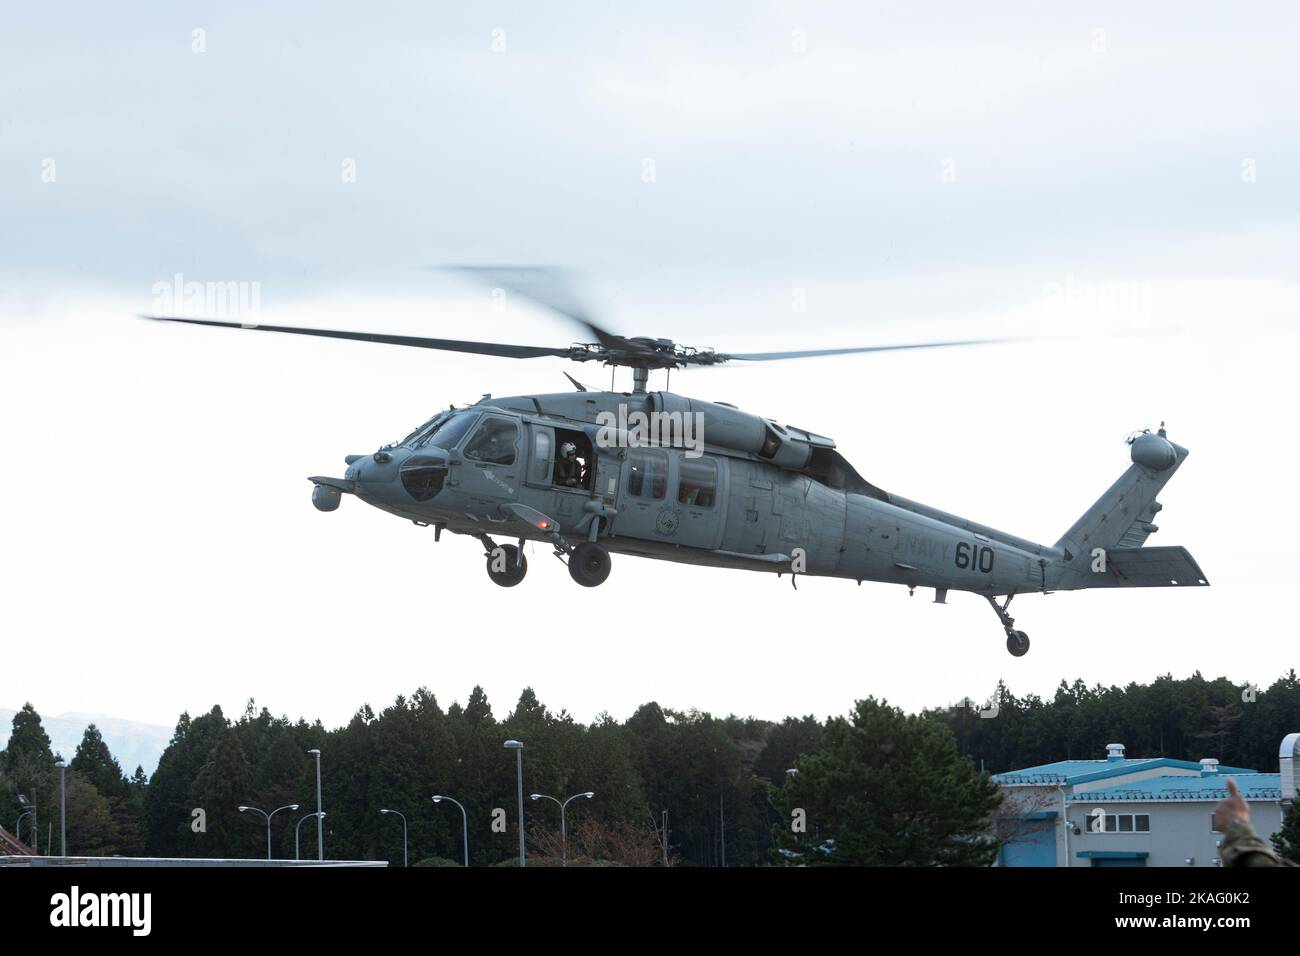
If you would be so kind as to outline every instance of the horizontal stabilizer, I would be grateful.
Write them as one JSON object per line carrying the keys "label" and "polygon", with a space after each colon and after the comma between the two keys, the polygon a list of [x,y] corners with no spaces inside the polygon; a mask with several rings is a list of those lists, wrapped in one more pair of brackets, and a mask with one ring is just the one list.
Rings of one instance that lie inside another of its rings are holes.
{"label": "horizontal stabilizer", "polygon": [[1208,580],[1186,548],[1179,546],[1165,546],[1134,549],[1111,549],[1106,554],[1106,572],[1097,574],[1097,578],[1109,578],[1108,582],[1098,581],[1088,586],[1143,587],[1165,587],[1208,586]]}

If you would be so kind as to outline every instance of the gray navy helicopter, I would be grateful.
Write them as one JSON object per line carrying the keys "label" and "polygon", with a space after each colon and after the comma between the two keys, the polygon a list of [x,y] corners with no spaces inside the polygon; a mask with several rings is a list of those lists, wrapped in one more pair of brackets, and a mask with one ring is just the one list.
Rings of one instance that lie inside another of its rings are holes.
{"label": "gray navy helicopter", "polygon": [[157,316],[162,321],[335,338],[520,359],[551,357],[632,369],[632,392],[592,391],[567,374],[575,392],[493,398],[442,411],[402,439],[368,454],[348,454],[344,477],[313,476],[312,504],[324,513],[336,510],[345,494],[421,526],[475,538],[484,546],[489,580],[503,587],[517,586],[527,574],[526,540],[550,545],[579,585],[595,588],[607,579],[613,553],[715,567],[832,577],[935,589],[935,603],[945,603],[950,591],[971,592],[987,599],[1003,628],[1009,653],[1025,655],[1030,641],[1007,612],[1014,595],[1095,588],[1207,586],[1207,579],[1185,547],[1144,547],[1162,505],[1155,498],[1189,453],[1160,429],[1129,435],[1131,465],[1053,545],[1040,544],[883,490],[864,479],[826,437],[720,403],[647,388],[651,371],[846,354],[988,344],[1004,338],[781,352],[731,354],[685,347],[667,339],[613,335],[564,295],[527,289],[537,269],[505,282],[496,268],[471,272],[581,323],[596,341],[554,348]]}

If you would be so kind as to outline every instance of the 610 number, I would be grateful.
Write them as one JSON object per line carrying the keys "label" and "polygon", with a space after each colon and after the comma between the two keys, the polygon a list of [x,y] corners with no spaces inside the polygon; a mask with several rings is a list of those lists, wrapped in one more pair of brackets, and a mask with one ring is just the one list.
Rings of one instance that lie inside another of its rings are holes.
{"label": "610 number", "polygon": [[989,547],[961,542],[957,544],[955,560],[956,567],[960,569],[976,569],[984,573],[991,573],[994,562],[994,551]]}

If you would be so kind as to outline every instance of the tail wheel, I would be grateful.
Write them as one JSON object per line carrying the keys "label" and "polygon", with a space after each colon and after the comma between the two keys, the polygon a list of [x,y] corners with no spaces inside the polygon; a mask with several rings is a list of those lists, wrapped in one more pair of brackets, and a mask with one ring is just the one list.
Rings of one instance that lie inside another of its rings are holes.
{"label": "tail wheel", "polygon": [[1029,638],[1024,631],[1018,630],[1008,632],[1006,644],[1008,652],[1016,657],[1022,657],[1028,652],[1030,644]]}
{"label": "tail wheel", "polygon": [[602,546],[589,542],[584,542],[575,547],[568,560],[569,572],[574,581],[585,587],[594,587],[603,583],[610,573],[611,561],[609,554]]}
{"label": "tail wheel", "polygon": [[513,587],[523,580],[527,572],[527,559],[519,550],[517,546],[512,544],[499,545],[487,554],[486,565],[487,573],[492,582],[502,587]]}

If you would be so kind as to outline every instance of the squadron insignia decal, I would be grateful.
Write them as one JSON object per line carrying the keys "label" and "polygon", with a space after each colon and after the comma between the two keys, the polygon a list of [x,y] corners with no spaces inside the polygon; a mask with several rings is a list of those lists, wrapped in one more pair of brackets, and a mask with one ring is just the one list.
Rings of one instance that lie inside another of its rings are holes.
{"label": "squadron insignia decal", "polygon": [[676,512],[670,509],[665,508],[659,512],[656,522],[655,528],[657,533],[665,537],[671,537],[675,535],[678,527],[679,518]]}

